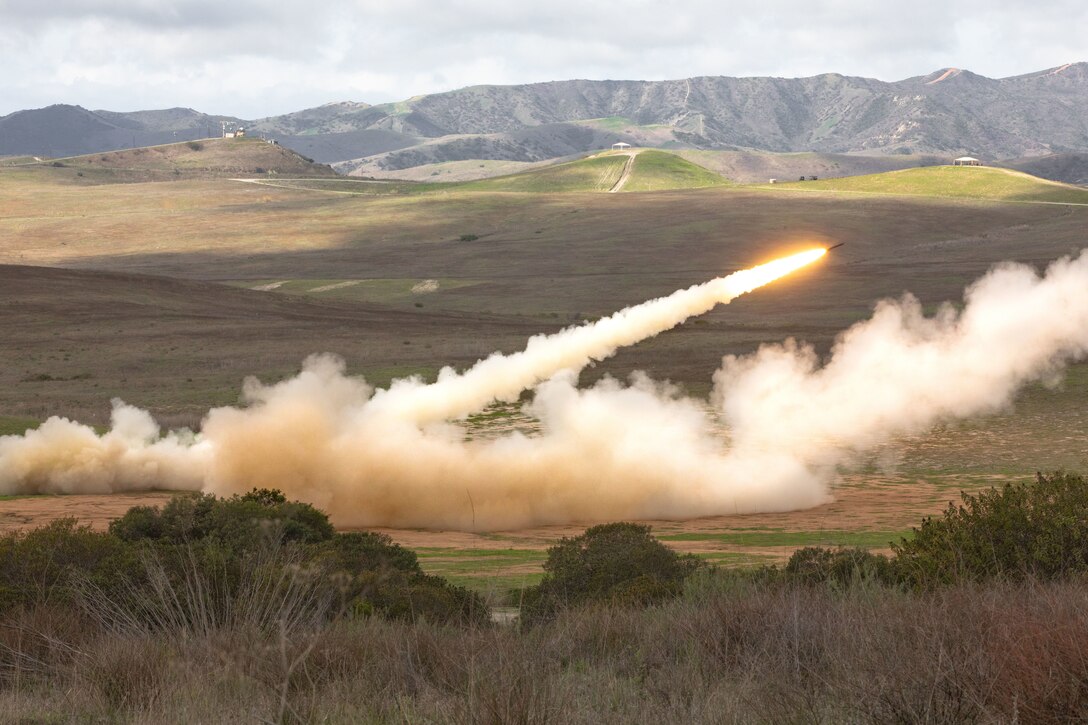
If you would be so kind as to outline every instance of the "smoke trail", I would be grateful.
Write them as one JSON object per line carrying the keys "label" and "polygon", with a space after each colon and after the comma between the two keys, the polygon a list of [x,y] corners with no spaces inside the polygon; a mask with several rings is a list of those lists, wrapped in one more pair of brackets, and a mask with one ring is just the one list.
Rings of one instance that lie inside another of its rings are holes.
{"label": "smoke trail", "polygon": [[378,391],[366,409],[368,415],[399,417],[422,424],[461,417],[484,408],[493,401],[515,401],[522,392],[564,370],[579,370],[591,363],[611,356],[618,349],[641,341],[673,328],[693,316],[700,315],[801,268],[822,257],[827,250],[816,248],[744,270],[622,310],[592,324],[569,328],[557,334],[532,336],[523,351],[510,355],[496,353],[461,374],[448,367],[441,370],[434,385],[420,385],[418,379],[395,380],[388,390]]}
{"label": "smoke trail", "polygon": [[[272,386],[246,381],[244,408],[219,408],[207,414],[199,440],[176,435],[162,437],[146,413],[116,405],[114,430],[102,437],[71,421],[53,419],[27,436],[0,438],[0,492],[114,490],[157,485],[227,494],[258,486],[276,487],[328,510],[337,524],[347,526],[401,526],[487,530],[625,518],[674,518],[806,508],[828,500],[834,474],[851,456],[898,433],[919,431],[941,420],[1000,410],[1024,382],[1053,377],[1065,362],[1088,352],[1088,254],[1054,263],[1043,278],[1025,266],[1001,265],[968,289],[962,314],[949,307],[926,319],[914,298],[879,303],[872,318],[843,332],[824,366],[811,349],[791,342],[765,347],[749,357],[727,357],[715,377],[714,404],[729,428],[731,442],[726,447],[701,404],[636,373],[627,386],[608,379],[588,389],[578,389],[574,370],[643,335],[650,335],[737,290],[710,283],[620,313],[605,321],[535,340],[522,354],[492,357],[462,375],[447,373],[432,387],[412,380],[377,393],[361,379],[345,377],[343,362],[329,356],[310,357],[300,375]],[[492,441],[467,441],[464,427],[442,420],[520,391],[522,385],[537,388],[527,411],[542,422],[537,438],[514,433]]]}

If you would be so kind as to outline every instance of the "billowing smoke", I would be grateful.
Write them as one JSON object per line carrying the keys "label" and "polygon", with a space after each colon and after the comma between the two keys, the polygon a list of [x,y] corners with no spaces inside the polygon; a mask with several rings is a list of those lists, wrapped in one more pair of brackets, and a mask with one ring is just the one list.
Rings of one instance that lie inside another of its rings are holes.
{"label": "billowing smoke", "polygon": [[844,447],[863,452],[896,434],[920,432],[941,421],[996,412],[1007,407],[1016,391],[1028,381],[1056,382],[1065,362],[1083,358],[1088,348],[1088,251],[1075,258],[1055,261],[1041,278],[1029,267],[1003,262],[966,289],[962,313],[947,303],[931,318],[925,317],[918,301],[912,296],[878,303],[871,319],[856,324],[839,336],[824,366],[811,348],[791,342],[765,346],[749,357],[727,357],[715,375],[714,403],[730,427],[734,453],[746,450],[784,450],[811,465],[839,463]]}
{"label": "billowing smoke", "polygon": [[[623,311],[600,322],[533,339],[523,353],[488,358],[462,374],[444,370],[435,384],[401,380],[382,392],[344,374],[344,363],[331,356],[311,356],[298,376],[274,385],[246,381],[244,407],[211,410],[199,436],[161,435],[148,414],[115,402],[113,430],[102,436],[79,424],[56,418],[22,437],[0,438],[0,492],[73,492],[165,487],[227,494],[271,486],[326,509],[341,526],[391,526],[485,530],[627,518],[674,518],[806,508],[828,500],[836,471],[855,455],[900,433],[921,431],[937,422],[1002,409],[1024,382],[1055,377],[1064,362],[1088,351],[1088,254],[1054,263],[1043,278],[1024,266],[1002,265],[968,288],[962,314],[949,307],[927,319],[913,298],[879,304],[873,317],[843,333],[823,366],[811,349],[794,343],[764,347],[752,356],[726,358],[716,375],[712,404],[720,422],[708,415],[706,402],[681,397],[676,390],[635,373],[627,385],[607,379],[585,390],[575,384],[580,368],[813,260],[794,257],[717,280]],[[530,388],[536,392],[526,411],[541,421],[540,435],[513,433],[488,441],[467,440],[465,427],[450,421]]]}

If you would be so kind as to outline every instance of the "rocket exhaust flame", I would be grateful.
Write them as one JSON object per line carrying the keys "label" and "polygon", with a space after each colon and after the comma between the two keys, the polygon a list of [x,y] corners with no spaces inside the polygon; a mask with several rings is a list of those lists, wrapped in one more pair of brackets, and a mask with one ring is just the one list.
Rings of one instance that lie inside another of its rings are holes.
{"label": "rocket exhaust flame", "polygon": [[[500,530],[534,525],[639,518],[677,518],[806,508],[828,501],[836,472],[856,454],[901,433],[919,432],[940,421],[999,410],[1026,381],[1052,379],[1065,361],[1088,354],[1088,253],[1055,262],[1042,278],[1026,266],[1002,264],[967,289],[961,314],[950,307],[927,319],[913,298],[878,303],[873,317],[843,332],[825,365],[809,348],[792,343],[767,346],[749,357],[727,357],[715,376],[714,407],[730,430],[727,448],[705,412],[705,405],[636,373],[627,386],[609,378],[585,390],[576,385],[577,370],[625,345],[653,335],[820,258],[822,248],[750,269],[623,311],[597,323],[533,339],[522,353],[488,358],[461,375],[447,370],[433,386],[410,380],[376,392],[361,379],[345,376],[343,363],[332,356],[311,356],[298,376],[270,386],[247,380],[244,407],[210,410],[199,436],[161,433],[149,414],[115,401],[112,431],[100,436],[86,426],[56,417],[25,435],[0,438],[0,493],[103,492],[153,487],[230,494],[261,485],[328,509],[337,525]],[[537,438],[515,433],[490,441],[468,441],[464,427],[447,421],[499,399],[512,399],[524,388],[535,389],[527,411],[542,422]]]}

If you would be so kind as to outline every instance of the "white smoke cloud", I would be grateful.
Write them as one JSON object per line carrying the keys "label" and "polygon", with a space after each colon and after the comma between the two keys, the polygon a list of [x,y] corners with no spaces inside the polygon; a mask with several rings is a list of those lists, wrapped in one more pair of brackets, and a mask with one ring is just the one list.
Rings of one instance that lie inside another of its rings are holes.
{"label": "white smoke cloud", "polygon": [[53,417],[23,436],[0,436],[0,493],[9,494],[74,493],[105,493],[134,490],[164,489],[199,490],[202,480],[202,472],[208,451],[206,445],[196,443],[195,437],[188,431],[171,432],[162,437],[160,428],[149,413],[114,399],[110,430],[101,436],[91,427],[59,417]]}
{"label": "white smoke cloud", "polygon": [[1067,360],[1083,358],[1088,347],[1088,252],[1076,258],[1056,261],[1042,278],[1026,266],[1003,263],[966,289],[962,314],[946,303],[933,318],[926,318],[918,301],[909,295],[897,301],[880,301],[871,319],[855,325],[838,337],[827,364],[822,366],[811,348],[792,343],[765,346],[752,356],[726,358],[715,376],[714,401],[732,432],[734,449],[784,449],[810,464],[825,459],[833,463],[841,460],[841,447],[866,450],[896,434],[920,432],[941,421],[996,412],[1007,407],[1016,391],[1027,381],[1053,380]]}
{"label": "white smoke cloud", "polygon": [[[637,372],[626,385],[609,378],[586,390],[576,386],[576,371],[623,345],[648,337],[755,286],[750,270],[623,311],[597,323],[534,339],[523,353],[489,358],[461,375],[446,370],[435,385],[402,380],[382,392],[346,374],[342,360],[326,355],[309,357],[300,375],[270,386],[247,380],[244,407],[211,410],[198,438],[175,433],[162,436],[148,414],[117,403],[112,431],[100,437],[87,427],[56,417],[26,436],[0,438],[0,493],[128,490],[151,487],[202,490],[222,495],[270,486],[326,509],[338,525],[500,530],[534,525],[639,518],[672,518],[801,509],[829,501],[834,475],[856,455],[900,433],[918,432],[942,420],[992,412],[1008,405],[1019,386],[1033,380],[1052,379],[1066,360],[1082,357],[1088,349],[1088,254],[1054,263],[1043,278],[1025,266],[1000,265],[968,289],[962,314],[949,306],[927,319],[913,298],[879,303],[872,318],[843,332],[823,366],[810,348],[792,342],[765,347],[749,357],[726,357],[716,377],[712,403],[728,430],[725,437],[704,402],[685,397]],[[536,390],[527,412],[541,421],[541,434],[530,437],[517,432],[489,441],[469,440],[464,426],[449,421],[500,399],[513,399],[524,387]]]}

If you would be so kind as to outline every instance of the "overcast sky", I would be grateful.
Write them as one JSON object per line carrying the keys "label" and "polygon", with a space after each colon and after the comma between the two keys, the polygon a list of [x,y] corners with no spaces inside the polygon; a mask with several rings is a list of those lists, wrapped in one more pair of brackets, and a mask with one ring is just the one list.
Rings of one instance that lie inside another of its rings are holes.
{"label": "overcast sky", "polygon": [[0,0],[0,114],[57,103],[120,111],[187,106],[208,113],[257,118],[342,100],[376,103],[482,83],[503,84],[576,78],[653,80],[704,75],[768,75],[794,77],[830,72],[897,80],[953,65],[992,77],[1015,75],[1088,59],[1088,2],[1081,0],[913,0],[904,3],[881,0],[630,0],[621,4],[581,0],[552,0],[527,7],[509,0]]}

